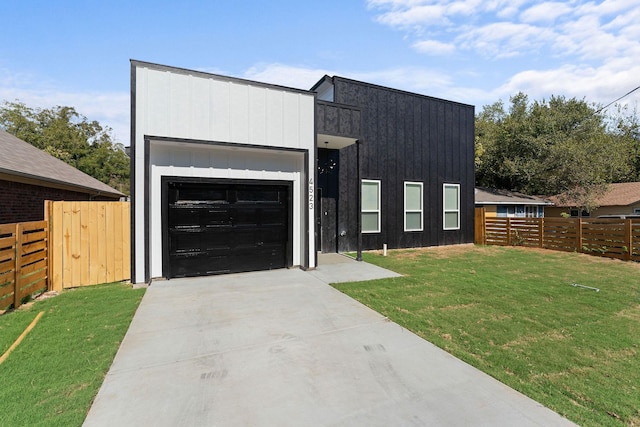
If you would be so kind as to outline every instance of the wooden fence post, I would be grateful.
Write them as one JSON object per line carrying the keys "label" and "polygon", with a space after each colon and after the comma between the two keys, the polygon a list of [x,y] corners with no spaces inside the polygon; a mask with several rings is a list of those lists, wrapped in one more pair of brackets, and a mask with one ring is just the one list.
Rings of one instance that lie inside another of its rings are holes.
{"label": "wooden fence post", "polygon": [[51,239],[52,234],[51,231],[51,220],[50,222],[52,208],[50,200],[45,200],[44,217],[45,222],[46,220],[46,230],[47,252],[47,291],[52,291],[52,262]]}
{"label": "wooden fence post", "polygon": [[14,309],[17,309],[21,304],[22,295],[21,294],[21,275],[22,251],[22,241],[21,237],[22,231],[22,224],[17,222],[15,229],[15,248],[14,281]]}
{"label": "wooden fence post", "polygon": [[475,244],[486,245],[486,234],[485,207],[475,208],[474,213],[474,240]]}
{"label": "wooden fence post", "polygon": [[506,228],[507,238],[506,242],[507,246],[511,246],[511,218],[507,218],[507,226]]}
{"label": "wooden fence post", "polygon": [[576,252],[582,253],[583,251],[583,235],[582,224],[582,220],[579,216],[577,219],[576,217],[576,228],[577,226],[576,233]]}
{"label": "wooden fence post", "polygon": [[542,248],[544,247],[544,217],[540,217],[538,222],[539,230],[539,247]]}
{"label": "wooden fence post", "polygon": [[625,219],[624,222],[625,243],[627,250],[624,256],[624,260],[631,260],[632,258],[633,247],[632,234],[632,219]]}

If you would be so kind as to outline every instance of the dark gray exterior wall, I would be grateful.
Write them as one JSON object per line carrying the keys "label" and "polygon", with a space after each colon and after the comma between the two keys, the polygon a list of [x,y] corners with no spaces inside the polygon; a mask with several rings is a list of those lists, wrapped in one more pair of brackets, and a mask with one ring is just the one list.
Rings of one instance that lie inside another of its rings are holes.
{"label": "dark gray exterior wall", "polygon": [[[389,248],[400,248],[472,243],[474,235],[474,110],[473,106],[401,91],[342,78],[334,77],[334,102],[359,107],[362,113],[361,178],[381,180],[381,233],[363,234],[363,250],[380,249],[385,242]],[[357,233],[358,199],[351,196],[357,193],[356,146],[350,146],[339,151],[337,214],[337,231],[346,231],[346,235],[338,238],[338,251],[354,251],[357,247]],[[404,185],[405,181],[423,182],[424,215],[424,232],[404,232]],[[443,183],[460,184],[460,230],[443,230]]]}

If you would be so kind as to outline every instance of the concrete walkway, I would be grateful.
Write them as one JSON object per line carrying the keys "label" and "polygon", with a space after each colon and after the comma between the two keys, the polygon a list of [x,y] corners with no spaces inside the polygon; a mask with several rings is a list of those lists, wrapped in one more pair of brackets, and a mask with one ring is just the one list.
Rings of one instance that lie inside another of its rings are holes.
{"label": "concrete walkway", "polygon": [[368,264],[337,258],[309,273],[295,269],[155,282],[149,287],[85,422],[85,426],[477,426],[567,426],[573,424],[537,403],[457,359],[327,285],[327,281],[360,280],[392,276],[396,274]]}

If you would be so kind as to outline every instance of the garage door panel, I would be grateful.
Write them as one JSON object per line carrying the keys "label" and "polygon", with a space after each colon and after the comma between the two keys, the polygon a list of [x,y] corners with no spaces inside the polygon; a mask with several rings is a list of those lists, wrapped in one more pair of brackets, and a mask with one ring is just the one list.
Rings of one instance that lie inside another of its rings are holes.
{"label": "garage door panel", "polygon": [[254,227],[258,225],[259,217],[259,213],[258,209],[251,207],[243,207],[239,208],[236,208],[233,217],[233,225],[238,226],[247,226]]}
{"label": "garage door panel", "polygon": [[228,206],[214,207],[197,207],[193,206],[187,207],[171,207],[169,214],[170,216],[169,220],[173,227],[184,227],[193,228],[195,223],[197,226],[216,225],[231,225],[231,212]]}
{"label": "garage door panel", "polygon": [[168,258],[167,277],[181,277],[281,268],[288,266],[290,230],[289,225],[291,185],[277,185],[209,183],[169,182],[168,201]]}
{"label": "garage door panel", "polygon": [[205,253],[189,254],[178,255],[173,258],[172,271],[172,277],[187,277],[218,274],[227,273],[231,272],[229,262],[227,256],[220,256],[216,257]]}
{"label": "garage door panel", "polygon": [[276,225],[281,226],[286,228],[287,224],[283,223],[283,219],[284,215],[283,216],[282,208],[264,208],[261,213],[261,221],[262,225]]}

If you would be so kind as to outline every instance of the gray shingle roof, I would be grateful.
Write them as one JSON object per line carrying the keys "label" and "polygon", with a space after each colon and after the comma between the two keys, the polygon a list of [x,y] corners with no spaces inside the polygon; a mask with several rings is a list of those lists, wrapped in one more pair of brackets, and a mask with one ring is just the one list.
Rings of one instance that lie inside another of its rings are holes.
{"label": "gray shingle roof", "polygon": [[492,189],[476,187],[475,190],[475,204],[504,204],[517,205],[521,204],[526,205],[551,205],[551,202],[540,197],[528,195],[516,192],[512,192],[507,190]]}
{"label": "gray shingle roof", "polygon": [[77,191],[86,193],[119,196],[124,195],[115,189],[90,176],[20,139],[0,129],[0,174],[12,175],[18,177],[33,179],[41,181],[43,186],[61,185],[65,187],[74,187]]}

